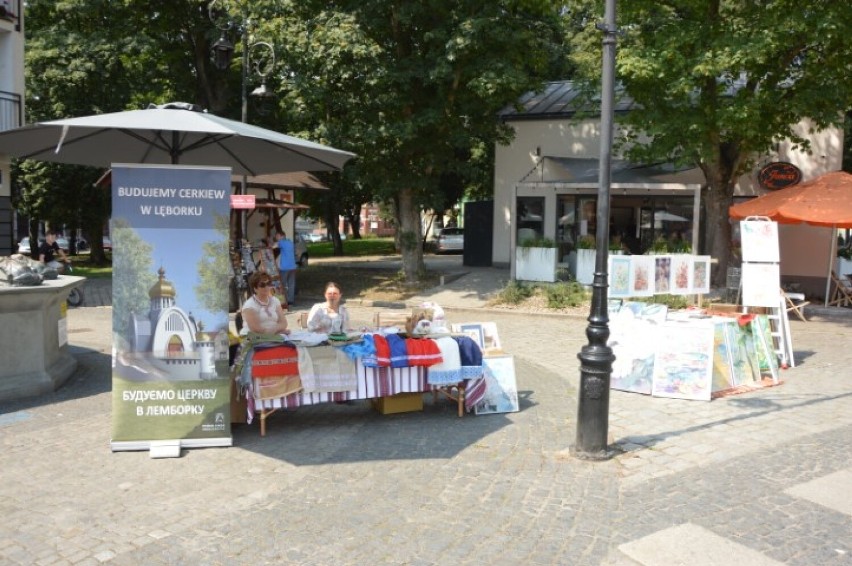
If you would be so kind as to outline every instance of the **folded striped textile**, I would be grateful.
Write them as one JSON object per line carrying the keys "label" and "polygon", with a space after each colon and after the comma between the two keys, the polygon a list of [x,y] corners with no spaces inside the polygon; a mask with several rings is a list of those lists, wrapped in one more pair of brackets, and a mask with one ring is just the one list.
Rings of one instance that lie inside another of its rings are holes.
{"label": "folded striped textile", "polygon": [[327,346],[309,348],[298,346],[298,366],[304,392],[309,393],[328,393],[350,391],[357,390],[357,383],[356,364],[351,360],[338,348]]}
{"label": "folded striped textile", "polygon": [[406,340],[406,348],[408,355],[408,366],[421,366],[428,367],[436,364],[442,361],[442,353],[435,341],[428,338],[422,338],[418,339],[410,338]]}

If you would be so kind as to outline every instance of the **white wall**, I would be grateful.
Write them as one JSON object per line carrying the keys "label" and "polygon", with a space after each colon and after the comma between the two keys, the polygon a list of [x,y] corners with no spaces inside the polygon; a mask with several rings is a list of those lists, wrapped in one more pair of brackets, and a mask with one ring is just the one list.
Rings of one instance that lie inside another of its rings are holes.
{"label": "white wall", "polygon": [[[536,167],[537,161],[537,147],[541,156],[554,156],[584,158],[598,158],[600,134],[598,120],[570,121],[566,120],[550,121],[520,121],[511,123],[517,133],[508,146],[498,145],[495,150],[494,235],[492,246],[492,263],[507,265],[510,260],[510,234],[512,199],[515,185]],[[545,233],[554,233],[555,216],[551,214],[545,217]],[[555,194],[551,194],[545,204],[547,210],[555,210]],[[518,196],[536,196],[535,192],[520,192]]]}
{"label": "white wall", "polygon": [[[494,231],[492,246],[492,261],[497,265],[507,265],[510,261],[512,199],[517,183],[535,169],[539,155],[544,156],[599,159],[600,132],[598,119],[572,120],[566,119],[554,120],[522,120],[509,122],[517,134],[507,146],[498,145],[495,150]],[[740,178],[735,193],[741,195],[753,195],[762,192],[757,187],[756,176],[761,167],[770,161],[789,161],[802,169],[804,182],[829,171],[840,170],[842,163],[843,131],[838,128],[831,128],[818,133],[811,132],[812,125],[806,121],[796,127],[797,133],[811,140],[811,154],[793,148],[790,142],[780,143],[777,151],[758,162],[751,173]],[[545,217],[545,235],[555,233],[555,213],[556,196],[553,190],[540,190],[537,195],[534,189],[521,189],[518,196],[544,196],[547,213]],[[823,246],[818,234],[807,233],[802,236],[805,249]],[[806,268],[798,266],[796,255],[784,263],[795,272]],[[537,181],[533,174],[527,181]],[[613,159],[620,158],[614,154]]]}

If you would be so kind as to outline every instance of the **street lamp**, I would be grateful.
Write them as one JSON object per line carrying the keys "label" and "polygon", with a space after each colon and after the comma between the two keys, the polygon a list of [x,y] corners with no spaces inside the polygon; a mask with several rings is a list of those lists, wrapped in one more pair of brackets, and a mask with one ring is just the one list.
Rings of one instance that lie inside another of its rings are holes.
{"label": "street lamp", "polygon": [[[217,70],[224,71],[229,68],[235,51],[235,45],[228,39],[227,34],[232,30],[239,34],[242,47],[241,86],[241,121],[245,123],[248,119],[248,97],[252,96],[267,100],[274,96],[266,86],[267,78],[274,68],[276,62],[274,48],[270,43],[264,42],[249,43],[251,30],[255,25],[248,12],[248,7],[246,3],[237,3],[241,12],[236,15],[229,13],[218,4],[221,0],[212,0],[208,6],[208,17],[221,32],[220,37],[211,47],[211,59]],[[248,93],[248,79],[250,66],[261,79],[261,86]],[[253,52],[257,54],[252,68],[251,61]]]}
{"label": "street lamp", "polygon": [[[266,88],[266,79],[275,67],[275,51],[271,43],[263,42],[249,43],[249,36],[254,24],[248,12],[248,3],[236,3],[239,8],[239,14],[231,14],[217,2],[221,0],[212,0],[208,6],[208,15],[210,20],[220,31],[220,37],[211,47],[211,59],[215,67],[222,72],[230,67],[235,49],[234,45],[226,36],[232,30],[240,35],[242,47],[241,86],[241,122],[248,123],[248,78],[252,52],[256,53],[253,70],[261,79],[261,86],[254,90],[250,95],[261,98],[262,107],[275,95]],[[242,241],[243,218],[239,216],[236,228],[238,241]],[[247,194],[247,179],[244,174],[238,194]]]}
{"label": "street lamp", "polygon": [[578,355],[581,363],[581,372],[578,405],[576,440],[573,453],[577,458],[589,460],[605,460],[613,455],[607,447],[610,382],[614,357],[612,350],[607,344],[610,332],[608,327],[607,274],[611,169],[613,137],[615,56],[617,31],[615,14],[616,0],[606,0],[604,22],[597,26],[603,33],[601,128],[601,142],[597,207],[596,246],[596,258],[589,323],[586,332],[589,342]]}

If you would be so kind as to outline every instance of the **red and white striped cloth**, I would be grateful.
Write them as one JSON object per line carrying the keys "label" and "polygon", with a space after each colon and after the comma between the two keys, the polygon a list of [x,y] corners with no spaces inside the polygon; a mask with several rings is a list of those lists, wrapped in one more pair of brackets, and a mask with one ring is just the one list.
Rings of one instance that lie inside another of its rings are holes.
{"label": "red and white striped cloth", "polygon": [[[253,391],[247,397],[247,412],[248,424],[252,422],[255,412],[261,410],[284,409],[293,409],[298,407],[325,403],[386,397],[400,393],[429,392],[433,389],[427,382],[427,368],[419,367],[390,368],[386,367],[374,368],[364,367],[359,358],[357,362],[357,389],[351,391],[330,393],[313,393],[299,392],[280,398],[257,400]],[[483,375],[478,378],[465,381],[465,406],[469,411],[484,397],[486,390],[486,382]]]}

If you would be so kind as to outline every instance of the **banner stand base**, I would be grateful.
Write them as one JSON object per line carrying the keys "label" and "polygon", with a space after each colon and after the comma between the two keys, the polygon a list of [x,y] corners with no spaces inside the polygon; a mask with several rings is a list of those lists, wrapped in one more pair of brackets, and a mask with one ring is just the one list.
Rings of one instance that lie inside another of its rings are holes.
{"label": "banner stand base", "polygon": [[150,444],[150,458],[175,458],[180,457],[181,447],[180,439],[174,439],[176,440],[153,441]]}
{"label": "banner stand base", "polygon": [[231,437],[224,437],[220,438],[206,438],[165,440],[115,441],[110,441],[110,447],[113,452],[126,451],[140,451],[149,450],[152,458],[179,457],[181,448],[229,447],[233,446],[233,441]]}

